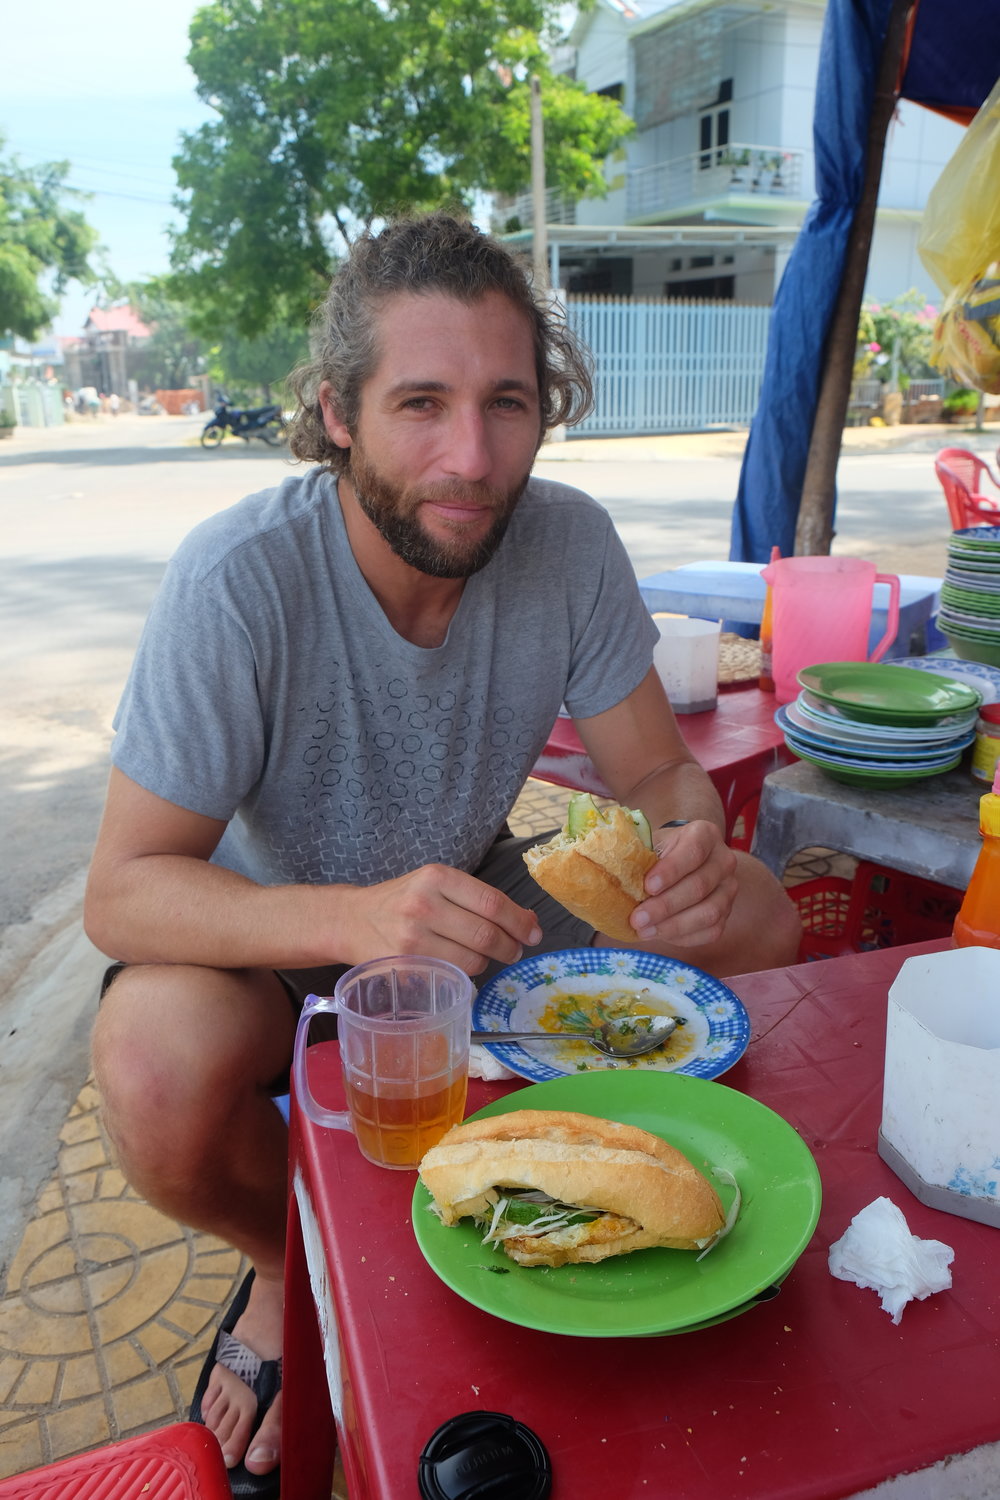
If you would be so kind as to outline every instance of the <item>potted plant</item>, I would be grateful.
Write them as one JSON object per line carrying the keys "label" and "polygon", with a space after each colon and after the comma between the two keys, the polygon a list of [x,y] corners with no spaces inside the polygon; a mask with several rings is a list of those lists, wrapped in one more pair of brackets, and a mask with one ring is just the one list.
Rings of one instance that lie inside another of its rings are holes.
{"label": "potted plant", "polygon": [[944,422],[957,423],[968,420],[976,415],[979,402],[979,391],[961,388],[948,394],[942,401],[942,414]]}
{"label": "potted plant", "polygon": [[749,148],[725,148],[719,155],[717,159],[719,165],[731,167],[730,186],[734,186],[742,184],[744,180],[742,169],[749,165],[751,158]]}

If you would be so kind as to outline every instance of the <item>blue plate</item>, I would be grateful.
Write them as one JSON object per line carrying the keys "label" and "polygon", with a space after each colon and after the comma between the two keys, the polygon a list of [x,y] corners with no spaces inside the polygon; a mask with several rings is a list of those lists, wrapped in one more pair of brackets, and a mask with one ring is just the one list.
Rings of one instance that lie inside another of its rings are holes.
{"label": "blue plate", "polygon": [[[669,958],[637,950],[584,948],[537,955],[505,969],[482,987],[472,1006],[473,1028],[498,1032],[498,1043],[487,1043],[488,1050],[511,1071],[536,1083],[590,1071],[622,1070],[674,1072],[713,1080],[738,1062],[750,1040],[750,1021],[742,1002],[725,984],[701,970]],[[681,1023],[671,1037],[653,1052],[631,1059],[608,1059],[584,1040],[502,1043],[502,1032],[529,1030],[588,1030],[604,1019],[627,1014],[675,1015]]]}
{"label": "blue plate", "polygon": [[876,772],[927,772],[944,768],[951,769],[961,757],[961,751],[973,742],[974,732],[961,743],[955,743],[929,750],[916,759],[886,753],[876,758],[845,746],[832,751],[814,745],[809,738],[789,729],[784,729],[786,744],[798,755],[807,756],[826,765],[848,767]]}
{"label": "blue plate", "polygon": [[912,741],[893,745],[886,740],[877,745],[849,740],[844,740],[801,727],[783,704],[775,714],[775,721],[784,733],[789,747],[794,750],[800,744],[808,750],[861,765],[870,762],[886,767],[914,763],[929,766],[953,759],[955,754],[971,745],[976,737],[974,727],[945,741],[919,743]]}

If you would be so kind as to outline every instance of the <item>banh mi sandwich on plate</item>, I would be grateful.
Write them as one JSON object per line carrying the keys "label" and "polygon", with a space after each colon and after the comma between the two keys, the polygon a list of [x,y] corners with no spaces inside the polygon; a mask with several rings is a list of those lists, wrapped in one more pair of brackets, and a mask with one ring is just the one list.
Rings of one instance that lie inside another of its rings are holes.
{"label": "banh mi sandwich on plate", "polygon": [[422,1159],[418,1175],[434,1201],[431,1206],[447,1227],[469,1216],[485,1228],[484,1242],[501,1245],[506,1254],[521,1265],[555,1267],[570,1263],[592,1262],[650,1247],[705,1251],[730,1227],[716,1190],[683,1153],[659,1137],[634,1126],[575,1112],[527,1109],[463,1123],[452,1128]]}
{"label": "banh mi sandwich on plate", "polygon": [[529,848],[522,856],[534,880],[574,915],[590,923],[598,931],[620,942],[635,942],[638,936],[628,921],[633,909],[646,898],[644,878],[656,860],[649,824],[643,813],[612,804],[600,809],[589,794],[579,793],[570,799],[565,827],[552,841]]}

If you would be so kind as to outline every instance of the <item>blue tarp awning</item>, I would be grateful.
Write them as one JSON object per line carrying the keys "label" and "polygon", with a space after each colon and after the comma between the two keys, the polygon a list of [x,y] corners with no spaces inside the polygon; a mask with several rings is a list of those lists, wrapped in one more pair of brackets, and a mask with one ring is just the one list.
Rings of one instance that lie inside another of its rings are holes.
{"label": "blue tarp awning", "polygon": [[[765,563],[776,544],[784,556],[793,554],[799,504],[822,373],[823,350],[840,289],[849,235],[864,181],[869,117],[892,0],[828,0],[818,68],[814,125],[817,195],[808,212],[775,297],[760,398],[746,447],[732,523],[730,558]],[[996,0],[919,0],[911,26],[901,96],[968,123],[1000,77],[1000,27]]]}

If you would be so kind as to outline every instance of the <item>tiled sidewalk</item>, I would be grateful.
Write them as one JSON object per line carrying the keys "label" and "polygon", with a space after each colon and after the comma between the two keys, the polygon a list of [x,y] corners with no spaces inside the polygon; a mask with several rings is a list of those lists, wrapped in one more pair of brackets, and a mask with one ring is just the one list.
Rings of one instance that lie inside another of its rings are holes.
{"label": "tiled sidewalk", "polygon": [[[116,1167],[100,1122],[97,1090],[88,1082],[74,1104],[61,1131],[57,1172],[39,1196],[0,1298],[0,1478],[184,1418],[217,1321],[242,1280],[241,1254],[220,1241],[181,1227],[146,1204],[131,1191]],[[567,792],[534,780],[526,787],[510,820],[516,834],[542,833],[562,822]],[[798,878],[830,868],[823,855],[815,853]]]}

